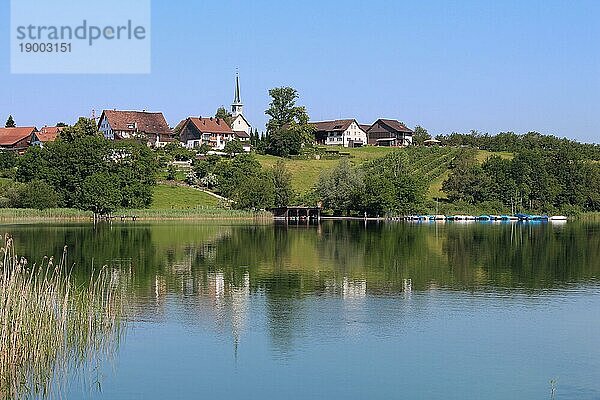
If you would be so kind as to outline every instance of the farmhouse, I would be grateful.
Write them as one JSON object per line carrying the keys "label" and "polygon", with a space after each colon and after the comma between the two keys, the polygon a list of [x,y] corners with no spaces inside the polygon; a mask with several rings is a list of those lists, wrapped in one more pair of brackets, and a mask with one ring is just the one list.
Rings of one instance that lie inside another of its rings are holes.
{"label": "farmhouse", "polygon": [[0,150],[7,150],[16,151],[22,154],[30,145],[34,135],[37,131],[37,128],[33,127],[15,127],[13,128],[0,128]]}
{"label": "farmhouse", "polygon": [[413,131],[405,126],[404,124],[396,120],[386,119],[379,119],[367,130],[368,142],[370,145],[383,146],[408,146],[412,144],[413,138]]}
{"label": "farmhouse", "polygon": [[188,148],[200,147],[202,144],[206,144],[215,150],[224,150],[226,142],[232,141],[236,138],[236,134],[226,122],[225,120],[216,118],[189,117],[181,122],[175,130],[179,133],[180,141]]}
{"label": "farmhouse", "polygon": [[52,142],[56,140],[59,134],[64,128],[62,127],[51,127],[45,126],[38,131],[34,133],[32,138],[31,145],[43,146],[45,143]]}
{"label": "farmhouse", "polygon": [[115,140],[138,139],[144,140],[150,147],[162,147],[166,144],[173,141],[172,135],[172,131],[168,125],[162,113],[158,112],[134,111],[104,110],[98,122],[98,129],[108,139]]}
{"label": "farmhouse", "polygon": [[360,147],[367,144],[367,135],[358,122],[354,119],[343,119],[339,120],[326,121],[310,123],[315,129],[315,139],[318,144],[329,145],[334,145],[346,147]]}

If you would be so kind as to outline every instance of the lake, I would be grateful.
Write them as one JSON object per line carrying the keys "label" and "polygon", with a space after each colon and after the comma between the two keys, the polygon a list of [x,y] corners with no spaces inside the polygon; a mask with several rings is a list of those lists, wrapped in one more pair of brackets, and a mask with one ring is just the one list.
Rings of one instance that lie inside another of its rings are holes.
{"label": "lake", "polygon": [[318,225],[262,225],[215,223],[185,223],[90,225],[1,225],[0,231],[13,235],[17,252],[34,262],[46,255],[61,255],[66,244],[69,264],[75,264],[74,277],[84,283],[92,271],[106,264],[126,290],[127,330],[115,353],[102,362],[94,380],[74,376],[65,385],[64,398],[119,399],[419,399],[551,399],[551,380],[555,380],[555,399],[600,399],[600,224],[452,223],[439,224],[328,222]]}

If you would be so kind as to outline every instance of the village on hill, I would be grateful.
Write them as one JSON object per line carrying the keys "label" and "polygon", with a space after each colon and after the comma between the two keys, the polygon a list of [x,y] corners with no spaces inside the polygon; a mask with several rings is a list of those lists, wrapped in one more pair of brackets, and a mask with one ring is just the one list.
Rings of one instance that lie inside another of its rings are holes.
{"label": "village on hill", "polygon": [[[172,127],[161,112],[122,110],[103,110],[97,121],[98,130],[108,139],[117,141],[133,139],[142,140],[149,146],[155,148],[163,147],[169,143],[177,143],[189,149],[199,148],[206,144],[214,152],[224,152],[227,142],[240,141],[245,152],[250,152],[252,147],[250,141],[251,135],[259,132],[248,120],[244,114],[244,107],[241,97],[239,76],[236,76],[234,100],[230,111],[221,116],[188,116]],[[413,131],[398,120],[381,118],[370,124],[362,124],[353,118],[311,122],[315,144],[329,146],[338,146],[353,148],[365,146],[399,147],[413,145]],[[22,153],[30,146],[42,146],[46,143],[56,140],[64,126],[45,126],[39,129],[34,126],[8,126],[0,129],[0,149],[16,151]],[[436,139],[430,139],[429,144],[435,144]]]}

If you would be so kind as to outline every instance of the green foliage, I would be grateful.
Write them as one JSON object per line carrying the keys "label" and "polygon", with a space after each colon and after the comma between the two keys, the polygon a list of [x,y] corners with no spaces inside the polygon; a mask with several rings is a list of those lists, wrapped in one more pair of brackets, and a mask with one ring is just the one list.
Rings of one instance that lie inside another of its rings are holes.
{"label": "green foliage", "polygon": [[600,145],[596,144],[579,143],[565,138],[560,138],[550,135],[543,135],[537,132],[532,132],[522,135],[518,135],[513,132],[502,132],[495,135],[481,134],[476,131],[472,131],[468,134],[453,133],[449,135],[441,135],[436,138],[442,141],[442,145],[453,146],[467,146],[495,152],[520,152],[524,150],[557,151],[564,148],[569,148],[579,153],[583,159],[600,160]]}
{"label": "green foliage", "polygon": [[80,117],[76,124],[72,126],[68,126],[61,131],[59,135],[60,139],[70,142],[80,138],[91,136],[102,136],[98,129],[94,120],[89,118]]}
{"label": "green foliage", "polygon": [[271,172],[273,180],[274,198],[274,207],[281,207],[288,206],[294,197],[294,192],[292,186],[292,176],[282,160],[278,160],[275,165],[271,168]]}
{"label": "green foliage", "polygon": [[16,127],[16,125],[14,120],[12,116],[13,115],[9,115],[9,116],[5,124],[5,127],[8,128],[12,128]]}
{"label": "green foliage", "polygon": [[170,160],[181,161],[187,161],[192,160],[196,157],[196,153],[192,150],[186,148],[182,146],[180,142],[172,142],[167,144],[162,148],[162,152],[164,152]]}
{"label": "green foliage", "polygon": [[121,192],[117,182],[114,181],[114,176],[106,172],[99,172],[86,177],[82,183],[79,192],[79,208],[92,211],[96,214],[104,215],[109,214],[118,208],[122,198]]}
{"label": "green foliage", "polygon": [[552,150],[533,149],[520,151],[511,161],[494,156],[487,159],[482,165],[465,163],[455,165],[452,173],[443,185],[444,191],[448,193],[450,201],[461,201],[473,205],[485,202],[498,202],[517,211],[524,211],[549,213],[567,209],[571,212],[574,209],[590,211],[600,210],[600,165],[583,159],[580,153],[568,144]]}
{"label": "green foliage", "polygon": [[[79,136],[67,141],[61,139],[47,144],[44,148],[32,147],[19,160],[17,170],[17,179],[21,182],[29,182],[33,180],[41,180],[52,186],[58,195],[58,204],[62,207],[96,210],[112,210],[115,196],[119,198],[117,205],[124,208],[147,208],[152,202],[152,189],[155,184],[158,165],[155,153],[146,146],[131,142],[111,142],[99,136]],[[111,184],[106,186],[112,192],[103,194],[102,190],[96,190],[91,187],[93,183],[105,184],[108,180]],[[93,199],[94,196],[107,196],[109,200]]]}
{"label": "green foliage", "polygon": [[362,175],[359,170],[353,168],[348,160],[342,159],[334,169],[323,174],[317,184],[315,190],[318,195],[320,200],[325,208],[333,210],[335,215],[340,215],[344,214],[349,215],[351,210],[357,210],[359,207],[360,196],[364,191],[364,180]]}
{"label": "green foliage", "polygon": [[423,145],[425,141],[431,139],[431,136],[426,129],[420,126],[416,126],[414,130],[413,139],[413,144],[418,145]]}
{"label": "green foliage", "polygon": [[236,139],[235,140],[229,141],[226,143],[224,148],[224,152],[232,156],[236,154],[240,154],[244,152],[244,150],[242,142]]}
{"label": "green foliage", "polygon": [[312,142],[312,133],[314,128],[308,124],[309,119],[305,106],[295,106],[298,95],[296,90],[290,87],[279,87],[270,90],[269,93],[272,99],[268,108],[265,112],[270,118],[267,124],[266,151],[270,154],[283,157],[300,154],[301,149],[303,144]]}
{"label": "green foliage", "polygon": [[176,180],[177,170],[173,165],[169,165],[167,168],[167,172],[166,179],[169,181],[174,181]]}
{"label": "green foliage", "polygon": [[233,120],[231,112],[227,111],[224,107],[220,106],[217,110],[215,114],[215,117],[223,120],[227,123],[227,125],[231,127],[232,125]]}
{"label": "green foliage", "polygon": [[0,150],[0,169],[6,169],[15,167],[17,162],[17,157],[15,152],[11,151],[4,151]]}
{"label": "green foliage", "polygon": [[56,208],[58,205],[58,195],[52,186],[45,182],[40,180],[33,180],[24,185],[19,192],[17,208],[28,208],[42,210],[50,208]]}
{"label": "green foliage", "polygon": [[393,152],[384,157],[373,160],[359,167],[353,167],[348,160],[342,159],[338,165],[332,171],[322,175],[316,187],[315,192],[325,208],[330,209],[337,215],[350,215],[353,211],[372,215],[397,214],[407,214],[419,208],[423,204],[426,185],[410,168],[408,156],[403,152]]}
{"label": "green foliage", "polygon": [[273,207],[274,203],[275,191],[274,181],[272,176],[269,172],[259,171],[241,182],[239,186],[233,194],[234,206],[239,209],[252,210],[258,210]]}

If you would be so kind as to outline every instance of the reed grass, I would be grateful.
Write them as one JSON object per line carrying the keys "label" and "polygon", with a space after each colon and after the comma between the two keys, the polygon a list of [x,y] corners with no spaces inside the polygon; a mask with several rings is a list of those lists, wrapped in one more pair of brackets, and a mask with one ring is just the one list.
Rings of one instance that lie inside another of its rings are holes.
{"label": "reed grass", "polygon": [[141,220],[272,220],[273,216],[271,212],[262,211],[254,212],[250,211],[205,207],[197,207],[188,209],[146,209],[126,210],[118,211],[113,214],[117,218],[122,215],[129,216],[135,216]]}
{"label": "reed grass", "polygon": [[44,210],[30,209],[12,209],[8,208],[4,209],[0,209],[0,222],[38,222],[47,221],[88,221],[93,219],[93,213],[75,209],[48,209]]}
{"label": "reed grass", "polygon": [[58,392],[70,371],[88,368],[95,371],[98,361],[115,351],[123,332],[124,293],[106,267],[92,275],[87,283],[82,285],[75,284],[65,263],[65,253],[59,263],[49,257],[38,265],[32,265],[15,254],[12,239],[7,235],[1,239],[4,244],[0,251],[0,300],[2,304],[0,311],[0,399],[16,399],[34,397],[48,397]]}

